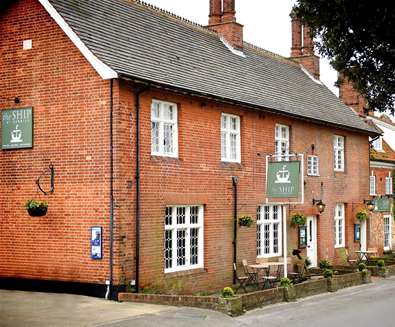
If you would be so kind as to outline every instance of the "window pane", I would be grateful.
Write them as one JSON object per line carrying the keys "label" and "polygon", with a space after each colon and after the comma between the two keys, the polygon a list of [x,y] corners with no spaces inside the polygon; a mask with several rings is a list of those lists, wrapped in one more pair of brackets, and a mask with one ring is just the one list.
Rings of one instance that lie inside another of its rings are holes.
{"label": "window pane", "polygon": [[172,225],[172,216],[173,208],[171,207],[167,207],[166,210],[165,221],[165,225]]}
{"label": "window pane", "polygon": [[230,137],[231,154],[231,158],[232,160],[236,160],[237,158],[237,135],[235,134],[231,134]]}
{"label": "window pane", "polygon": [[165,249],[164,253],[165,269],[169,269],[172,268],[172,230],[166,230],[165,233],[165,242],[164,249]]}
{"label": "window pane", "polygon": [[276,206],[273,206],[273,218],[274,220],[278,220],[278,208],[280,207]]}
{"label": "window pane", "polygon": [[185,209],[187,208],[183,207],[177,207],[177,224],[185,224]]}
{"label": "window pane", "polygon": [[186,230],[177,230],[177,266],[184,266],[186,263],[186,247],[185,249],[186,243]]}
{"label": "window pane", "polygon": [[151,125],[151,141],[152,151],[153,153],[157,153],[160,151],[159,142],[159,123],[157,122],[152,122]]}
{"label": "window pane", "polygon": [[273,252],[274,254],[278,254],[279,252],[279,225],[280,224],[277,223],[273,224]]}
{"label": "window pane", "polygon": [[190,208],[190,224],[198,224],[199,207],[195,206]]}
{"label": "window pane", "polygon": [[260,256],[261,254],[261,224],[257,224],[257,231],[256,229],[257,235],[256,234],[257,243],[257,256]]}
{"label": "window pane", "polygon": [[221,125],[222,129],[227,129],[227,123],[228,117],[226,115],[222,115],[221,118]]}
{"label": "window pane", "polygon": [[173,153],[173,124],[166,123],[165,122],[163,126],[164,130],[164,152],[167,153]]}
{"label": "window pane", "polygon": [[264,218],[265,220],[269,220],[270,218],[270,208],[269,206],[265,206],[264,209]]}
{"label": "window pane", "polygon": [[227,143],[226,132],[221,132],[221,158],[226,159],[227,159],[228,156],[227,151]]}
{"label": "window pane", "polygon": [[195,265],[198,264],[198,255],[199,229],[197,228],[191,228],[190,231],[190,263],[191,265]]}
{"label": "window pane", "polygon": [[152,118],[158,119],[160,116],[160,104],[156,102],[153,102],[152,105],[151,112]]}
{"label": "window pane", "polygon": [[269,254],[270,252],[270,226],[271,225],[267,224],[262,225],[264,226],[264,252],[265,254]]}

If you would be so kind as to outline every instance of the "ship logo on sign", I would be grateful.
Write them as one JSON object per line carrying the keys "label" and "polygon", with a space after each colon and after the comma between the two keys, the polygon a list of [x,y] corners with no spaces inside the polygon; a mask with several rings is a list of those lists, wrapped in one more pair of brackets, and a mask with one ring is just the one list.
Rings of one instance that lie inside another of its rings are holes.
{"label": "ship logo on sign", "polygon": [[287,184],[291,183],[290,178],[290,173],[288,169],[287,171],[287,165],[283,165],[282,169],[277,172],[276,175],[276,179],[274,182],[274,183],[279,184]]}
{"label": "ship logo on sign", "polygon": [[22,137],[22,132],[18,127],[18,125],[17,124],[15,128],[11,133],[11,138],[10,143],[18,143],[23,142]]}

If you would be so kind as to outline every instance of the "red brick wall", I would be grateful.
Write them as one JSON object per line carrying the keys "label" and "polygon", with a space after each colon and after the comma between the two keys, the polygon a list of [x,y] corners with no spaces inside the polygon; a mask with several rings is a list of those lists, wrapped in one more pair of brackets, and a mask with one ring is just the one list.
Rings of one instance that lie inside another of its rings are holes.
{"label": "red brick wall", "polygon": [[[274,153],[274,127],[276,123],[291,125],[291,151],[310,154],[314,143],[314,153],[320,156],[320,177],[306,177],[305,206],[292,206],[291,211],[313,215],[317,213],[311,203],[313,198],[320,198],[321,181],[324,186],[323,200],[328,206],[318,220],[319,258],[341,259],[341,254],[335,254],[333,243],[333,219],[335,202],[347,202],[346,245],[353,247],[353,225],[355,213],[368,194],[368,137],[270,114],[266,114],[185,95],[151,89],[143,93],[141,104],[141,195],[142,199],[141,254],[141,284],[145,285],[164,279],[182,289],[215,289],[232,283],[232,176],[239,176],[239,214],[249,214],[255,219],[257,206],[265,202],[265,155]],[[11,98],[17,96],[22,99],[22,104],[1,100],[0,108],[34,106],[35,132],[34,149],[0,151],[0,203],[1,209],[0,276],[23,277],[103,283],[108,275],[109,222],[109,82],[101,79],[36,1],[32,0],[19,0],[0,16],[0,95]],[[114,85],[115,254],[114,261],[115,284],[124,283],[134,278],[135,174],[135,110],[132,84],[123,81]],[[168,276],[163,275],[163,230],[165,206],[198,204],[205,205],[204,215],[205,269],[190,275],[184,273]],[[153,98],[177,103],[179,127],[179,159],[150,156],[150,106]],[[242,164],[228,164],[220,162],[220,112],[234,113],[241,116]],[[245,258],[252,262],[256,260],[255,224],[251,229],[239,229],[238,260]],[[333,173],[332,154],[333,133],[346,137],[346,173]],[[95,262],[90,259],[89,228],[96,225],[104,226],[104,260]],[[55,193],[47,198],[36,192],[35,180],[51,162],[55,167]],[[49,200],[49,214],[43,218],[30,218],[23,208],[25,201],[32,197]],[[289,229],[289,251],[296,246],[297,234],[296,229]],[[33,39],[33,50],[22,51],[23,39]]]}
{"label": "red brick wall", "polygon": [[[34,149],[0,151],[0,276],[103,283],[108,275],[109,159],[109,82],[102,80],[36,0],[18,0],[0,14],[0,96],[8,98],[18,97],[23,101],[17,105],[11,100],[0,99],[0,109],[32,106],[34,111]],[[104,227],[104,259],[100,261],[90,260],[90,227],[96,225]],[[37,190],[35,180],[50,163],[55,166],[55,194],[46,197]],[[49,204],[48,216],[40,218],[30,218],[24,208],[25,201],[32,198],[46,200]],[[26,39],[33,39],[33,50],[22,51],[22,42]]]}
{"label": "red brick wall", "polygon": [[[335,202],[346,202],[347,209],[346,246],[357,247],[353,240],[353,226],[355,214],[368,194],[368,137],[273,115],[260,113],[206,100],[154,89],[143,92],[141,103],[141,160],[142,172],[141,181],[142,203],[141,282],[143,286],[164,279],[168,281],[172,277],[163,273],[163,244],[164,214],[166,205],[177,205],[200,204],[205,206],[204,216],[205,270],[189,276],[185,273],[174,274],[185,289],[217,288],[231,283],[232,271],[232,176],[240,176],[238,214],[249,214],[255,219],[257,206],[265,202],[265,155],[274,153],[274,128],[276,123],[291,125],[291,151],[307,154],[312,154],[311,145],[315,145],[314,153],[320,156],[320,177],[306,177],[305,206],[292,206],[292,212],[302,212],[308,215],[317,215],[316,209],[312,205],[312,198],[320,198],[321,182],[324,183],[323,201],[327,204],[326,210],[318,219],[319,248],[318,257],[340,260],[345,258],[335,253],[333,242],[333,220]],[[150,109],[152,98],[178,103],[179,159],[151,156],[150,139]],[[220,162],[220,116],[222,112],[241,115],[241,164],[228,164]],[[250,262],[256,262],[256,225],[251,228],[239,228],[238,251],[238,260],[245,258]],[[332,159],[333,134],[346,136],[346,173],[334,173]],[[129,139],[134,128],[133,118],[127,123],[128,112],[134,118],[134,103],[127,83],[121,83],[121,108],[127,111],[121,114],[125,119],[124,131]],[[133,179],[134,146],[130,143],[132,151],[125,145],[125,180]],[[289,250],[296,247],[297,231],[289,227]],[[134,226],[128,224],[127,243],[132,245],[134,239],[129,239]]]}

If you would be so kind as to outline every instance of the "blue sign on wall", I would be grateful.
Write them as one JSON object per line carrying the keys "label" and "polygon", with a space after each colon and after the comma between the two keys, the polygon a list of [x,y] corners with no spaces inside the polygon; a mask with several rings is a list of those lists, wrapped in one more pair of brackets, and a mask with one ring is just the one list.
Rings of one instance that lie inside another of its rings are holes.
{"label": "blue sign on wall", "polygon": [[91,258],[95,260],[103,259],[102,258],[102,227],[92,227],[91,230]]}

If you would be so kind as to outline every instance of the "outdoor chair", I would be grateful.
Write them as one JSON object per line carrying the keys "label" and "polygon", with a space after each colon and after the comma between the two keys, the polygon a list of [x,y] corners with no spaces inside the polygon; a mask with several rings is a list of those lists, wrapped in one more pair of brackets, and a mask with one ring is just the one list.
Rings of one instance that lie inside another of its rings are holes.
{"label": "outdoor chair", "polygon": [[233,267],[236,279],[236,280],[239,285],[235,290],[236,294],[241,287],[245,292],[247,292],[246,285],[249,278],[248,276],[239,276],[237,270],[236,264],[234,263],[233,262]]}
{"label": "outdoor chair", "polygon": [[345,251],[347,262],[351,267],[355,268],[357,265],[358,261],[357,259],[353,259],[350,253],[349,252],[349,251],[346,247]]}
{"label": "outdoor chair", "polygon": [[308,274],[306,266],[304,263],[296,263],[295,266],[294,272],[290,272],[288,275],[291,280],[295,283],[300,283],[307,280],[308,278]]}
{"label": "outdoor chair", "polygon": [[271,274],[271,271],[270,266],[269,266],[266,271],[266,274],[263,276],[261,278],[263,286],[263,289],[270,288],[274,288],[277,281],[277,276]]}
{"label": "outdoor chair", "polygon": [[257,271],[253,271],[248,265],[247,260],[243,259],[242,262],[242,264],[245,276],[249,277],[248,278],[247,285],[250,284],[258,284],[258,275]]}

